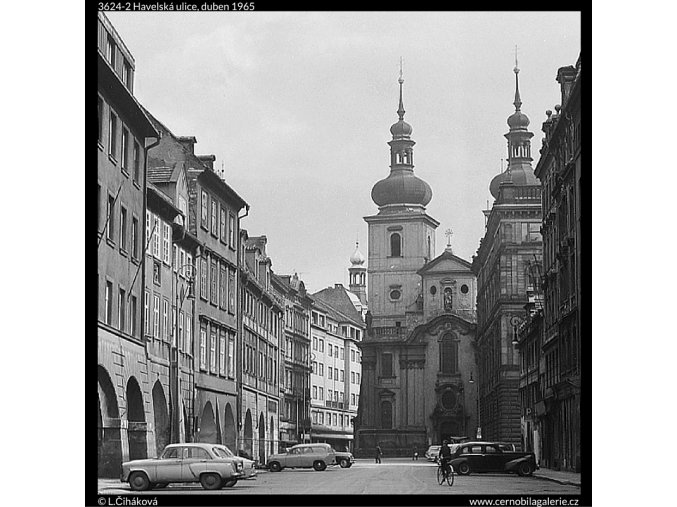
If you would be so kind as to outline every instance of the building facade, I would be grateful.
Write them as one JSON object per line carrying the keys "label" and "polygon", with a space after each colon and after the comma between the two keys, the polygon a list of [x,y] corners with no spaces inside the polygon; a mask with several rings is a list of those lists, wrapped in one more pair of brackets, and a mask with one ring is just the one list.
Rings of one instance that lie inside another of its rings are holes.
{"label": "building facade", "polygon": [[[189,410],[179,412],[194,441],[201,442],[223,443],[235,449],[238,443],[237,412],[238,408],[237,363],[238,310],[237,291],[239,240],[239,212],[249,206],[214,170],[212,155],[195,155],[196,138],[191,136],[176,136],[164,125],[153,117],[155,126],[163,134],[159,143],[150,153],[153,178],[160,184],[160,180],[176,180],[179,190],[176,195],[178,209],[187,209],[186,221],[178,231],[184,243],[176,245],[176,258],[173,264],[174,305],[178,310],[176,326],[179,350],[192,348],[192,353],[186,352],[181,353],[182,364],[192,364],[194,372],[194,391],[192,413],[192,421],[188,422]],[[185,299],[189,289],[194,299]]]}
{"label": "building facade", "polygon": [[481,435],[486,440],[498,440],[521,445],[522,441],[519,395],[520,361],[518,350],[513,345],[517,328],[524,318],[524,306],[527,302],[527,291],[534,286],[533,272],[541,263],[542,240],[540,231],[541,219],[541,188],[533,172],[530,141],[533,134],[527,130],[529,119],[521,110],[518,76],[520,70],[515,66],[515,111],[508,119],[509,131],[505,136],[508,141],[508,168],[491,181],[490,190],[495,200],[491,210],[485,212],[487,219],[485,234],[471,264],[478,280],[477,311],[478,374]]}
{"label": "building facade", "polygon": [[354,433],[353,426],[359,402],[359,388],[361,381],[361,357],[358,345],[364,337],[365,326],[360,314],[350,293],[340,283],[312,294],[313,304],[311,310],[311,333],[312,343],[311,356],[311,426],[310,441],[315,442],[325,442],[331,444],[337,450],[353,450]]}
{"label": "building facade", "polygon": [[310,377],[311,373],[310,352],[311,343],[310,334],[310,320],[312,299],[307,292],[304,284],[296,273],[292,275],[272,275],[273,286],[283,298],[285,307],[284,330],[284,344],[281,348],[280,361],[280,397],[281,403],[279,417],[279,445],[281,449],[300,443],[309,441],[311,428],[310,419]]}
{"label": "building facade", "polygon": [[[146,165],[146,150],[159,135],[132,94],[135,68],[133,57],[105,15],[98,12],[98,150],[97,154],[98,254],[98,317],[97,321],[98,379],[98,468],[99,476],[118,477],[122,461],[155,455],[156,445],[154,407],[151,394],[158,384],[150,369],[144,335],[145,320],[141,307],[144,295],[144,245]],[[167,388],[160,382],[161,389]]]}
{"label": "building facade", "polygon": [[240,294],[242,299],[241,366],[239,402],[240,423],[242,428],[239,449],[242,454],[265,464],[269,455],[278,451],[280,402],[280,345],[283,344],[285,307],[284,301],[273,285],[272,261],[266,254],[267,236],[250,237],[244,229],[241,235],[243,251],[240,266]]}
{"label": "building facade", "polygon": [[374,185],[371,196],[380,209],[377,215],[365,217],[369,231],[367,280],[369,308],[366,318],[367,333],[361,343],[363,373],[358,416],[356,422],[356,455],[371,456],[378,443],[386,455],[411,455],[412,451],[424,452],[428,445],[439,442],[446,436],[463,436],[475,422],[476,402],[470,381],[475,365],[474,343],[475,337],[475,277],[468,262],[454,255],[450,248],[435,258],[435,231],[440,223],[426,213],[425,207],[432,198],[432,190],[426,182],[415,176],[412,129],[404,120],[402,93],[403,80],[400,75],[399,120],[390,128],[390,175]]}
{"label": "building facade", "polygon": [[582,193],[580,147],[581,143],[580,84],[581,65],[580,56],[575,66],[562,67],[558,70],[557,79],[561,88],[561,104],[555,107],[555,113],[547,111],[547,118],[543,125],[545,136],[535,173],[541,181],[543,190],[543,282],[545,301],[542,350],[544,367],[542,373],[542,402],[539,406],[543,435],[542,464],[550,468],[580,471],[580,411],[581,355],[581,238]]}

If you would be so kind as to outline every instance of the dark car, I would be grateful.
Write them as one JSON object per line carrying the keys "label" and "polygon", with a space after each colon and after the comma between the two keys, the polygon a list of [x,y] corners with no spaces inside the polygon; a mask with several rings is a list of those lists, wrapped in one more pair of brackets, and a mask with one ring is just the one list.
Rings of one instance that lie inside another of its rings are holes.
{"label": "dark car", "polygon": [[495,442],[465,442],[455,446],[452,452],[450,463],[458,474],[463,475],[478,472],[501,472],[516,473],[522,476],[530,476],[538,467],[533,453],[515,451],[513,446]]}

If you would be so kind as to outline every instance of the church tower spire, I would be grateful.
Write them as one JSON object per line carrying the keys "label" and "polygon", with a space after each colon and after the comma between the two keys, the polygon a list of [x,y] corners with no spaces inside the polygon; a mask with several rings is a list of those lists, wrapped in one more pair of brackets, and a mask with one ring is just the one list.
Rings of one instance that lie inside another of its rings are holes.
{"label": "church tower spire", "polygon": [[519,87],[519,76],[520,70],[517,57],[517,46],[515,46],[515,66],[513,70],[515,77],[514,113],[508,117],[507,122],[510,131],[505,134],[508,147],[508,165],[506,171],[497,175],[490,184],[490,191],[495,199],[499,197],[499,188],[502,183],[511,182],[517,185],[533,185],[538,184],[533,171],[530,140],[534,134],[526,129],[530,122],[528,118],[521,110],[522,102]]}
{"label": "church tower spire", "polygon": [[363,305],[367,306],[366,278],[367,270],[364,265],[366,260],[365,258],[359,250],[359,241],[356,241],[356,245],[354,253],[350,257],[351,266],[349,269],[349,290],[359,298]]}
{"label": "church tower spire", "polygon": [[372,190],[372,199],[382,210],[386,208],[390,209],[415,206],[421,210],[429,203],[432,197],[432,190],[426,182],[414,175],[413,146],[417,143],[411,138],[412,130],[411,125],[404,121],[405,110],[403,104],[403,68],[400,60],[399,90],[398,121],[390,127],[390,131],[392,135],[392,140],[388,142],[390,149],[390,176],[376,183]]}

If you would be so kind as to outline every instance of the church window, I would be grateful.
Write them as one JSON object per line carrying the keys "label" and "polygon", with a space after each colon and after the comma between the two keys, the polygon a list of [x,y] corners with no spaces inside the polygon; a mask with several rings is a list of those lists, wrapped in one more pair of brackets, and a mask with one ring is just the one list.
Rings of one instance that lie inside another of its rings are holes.
{"label": "church window", "polygon": [[444,311],[448,311],[452,310],[453,299],[452,290],[450,287],[448,287],[444,289]]}
{"label": "church window", "polygon": [[390,238],[391,254],[392,257],[401,257],[401,236],[397,233],[393,233]]}
{"label": "church window", "polygon": [[442,404],[445,409],[452,409],[456,404],[457,398],[455,393],[451,390],[448,390],[443,393],[441,400]]}
{"label": "church window", "polygon": [[452,335],[445,335],[443,339],[440,343],[440,372],[447,374],[453,374],[458,372],[458,342],[452,339]]}
{"label": "church window", "polygon": [[382,401],[381,406],[381,417],[382,429],[392,429],[392,403],[389,401]]}
{"label": "church window", "polygon": [[468,293],[469,289],[467,285],[465,284],[464,283],[461,287],[461,293],[466,294]]}
{"label": "church window", "polygon": [[381,357],[381,376],[386,377],[393,377],[392,360],[392,353],[383,353]]}
{"label": "church window", "polygon": [[434,285],[430,287],[430,291],[431,295],[435,295],[437,291],[437,287]]}
{"label": "church window", "polygon": [[401,296],[401,291],[397,289],[394,289],[390,291],[390,298],[393,300],[399,300]]}

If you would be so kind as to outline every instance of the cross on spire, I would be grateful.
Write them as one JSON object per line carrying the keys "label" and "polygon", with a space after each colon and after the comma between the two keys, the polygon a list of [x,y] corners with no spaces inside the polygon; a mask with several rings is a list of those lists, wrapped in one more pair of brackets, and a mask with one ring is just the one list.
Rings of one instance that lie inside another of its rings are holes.
{"label": "cross on spire", "polygon": [[403,120],[405,112],[403,104],[402,93],[402,86],[404,81],[403,76],[403,57],[400,57],[400,74],[398,80],[400,86],[399,107],[397,112],[399,117],[399,120]]}
{"label": "cross on spire", "polygon": [[453,230],[450,228],[448,228],[445,232],[446,237],[447,235],[447,245],[448,247],[451,246],[450,241],[451,243],[451,238],[453,235]]}
{"label": "cross on spire", "polygon": [[514,70],[516,81],[516,85],[514,105],[515,105],[516,111],[520,111],[522,103],[519,92],[518,81],[518,75],[520,71],[518,64],[518,48],[515,44],[515,65]]}

